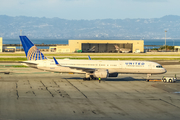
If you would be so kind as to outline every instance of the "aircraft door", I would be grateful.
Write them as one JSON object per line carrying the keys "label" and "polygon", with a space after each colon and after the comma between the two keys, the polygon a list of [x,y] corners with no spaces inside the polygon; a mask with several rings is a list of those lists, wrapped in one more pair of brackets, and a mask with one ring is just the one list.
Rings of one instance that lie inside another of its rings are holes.
{"label": "aircraft door", "polygon": [[152,69],[152,64],[149,64],[148,67],[150,69]]}
{"label": "aircraft door", "polygon": [[122,68],[122,64],[120,62],[119,67],[120,68]]}
{"label": "aircraft door", "polygon": [[119,65],[121,69],[126,69],[126,63],[120,63],[120,65]]}

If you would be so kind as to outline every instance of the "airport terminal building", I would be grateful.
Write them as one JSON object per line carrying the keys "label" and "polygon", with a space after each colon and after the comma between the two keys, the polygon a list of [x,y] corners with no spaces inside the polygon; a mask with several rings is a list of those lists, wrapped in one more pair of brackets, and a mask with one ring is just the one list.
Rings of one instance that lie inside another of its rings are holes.
{"label": "airport terminal building", "polygon": [[144,52],[144,40],[69,40],[67,45],[58,45],[53,47],[49,47],[49,50],[52,52],[67,53],[78,52],[89,53],[87,52],[102,53],[131,53],[140,52]]}
{"label": "airport terminal building", "polygon": [[[50,52],[67,53],[81,52],[84,53],[120,53],[127,53],[144,52],[144,40],[70,40],[69,39],[68,44],[64,44],[53,46],[49,46],[49,50]],[[1,36],[0,39],[0,52],[14,52],[16,51],[16,47],[9,46],[3,47],[3,40]]]}

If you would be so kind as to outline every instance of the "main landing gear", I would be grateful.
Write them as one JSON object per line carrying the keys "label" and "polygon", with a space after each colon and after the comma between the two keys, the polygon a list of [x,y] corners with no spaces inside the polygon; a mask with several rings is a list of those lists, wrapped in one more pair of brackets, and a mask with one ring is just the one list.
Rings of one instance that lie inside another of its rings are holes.
{"label": "main landing gear", "polygon": [[93,80],[97,80],[97,78],[92,75],[91,75],[88,77],[83,78],[84,81],[88,80],[87,81]]}
{"label": "main landing gear", "polygon": [[95,80],[98,79],[91,74],[89,73],[86,73],[86,77],[82,79],[85,81],[86,79],[87,81],[91,80]]}

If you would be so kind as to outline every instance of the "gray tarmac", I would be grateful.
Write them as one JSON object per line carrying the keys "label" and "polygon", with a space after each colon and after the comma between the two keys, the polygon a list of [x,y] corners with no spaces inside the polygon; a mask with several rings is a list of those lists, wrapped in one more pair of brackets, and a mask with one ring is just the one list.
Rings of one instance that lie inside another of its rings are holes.
{"label": "gray tarmac", "polygon": [[[55,73],[29,68],[25,68],[3,67],[4,63],[1,63],[0,70],[0,93],[0,120],[50,120],[85,120],[120,120],[118,119],[140,120],[145,119],[150,120],[154,119],[163,120],[167,120],[171,119],[176,120],[180,120],[180,65],[164,65],[168,72],[166,74],[154,75],[150,77],[153,79],[160,79],[164,76],[172,77],[176,74],[179,80],[175,83],[151,82],[145,82],[146,75],[128,74],[121,74],[116,78],[108,78],[106,81],[102,80],[100,84],[97,80],[89,81],[83,81],[84,74],[67,74]],[[11,74],[4,74],[3,71],[9,71]],[[10,62],[5,64],[11,64]]]}

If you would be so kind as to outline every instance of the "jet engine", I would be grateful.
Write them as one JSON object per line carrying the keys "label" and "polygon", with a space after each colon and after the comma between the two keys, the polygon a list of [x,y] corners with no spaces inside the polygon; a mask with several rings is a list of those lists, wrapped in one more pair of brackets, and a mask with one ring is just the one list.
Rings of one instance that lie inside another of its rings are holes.
{"label": "jet engine", "polygon": [[109,76],[107,77],[117,77],[118,75],[118,73],[109,73]]}
{"label": "jet engine", "polygon": [[93,75],[94,77],[99,78],[99,77],[102,78],[106,78],[110,75],[109,74],[108,70],[98,70],[94,72]]}

